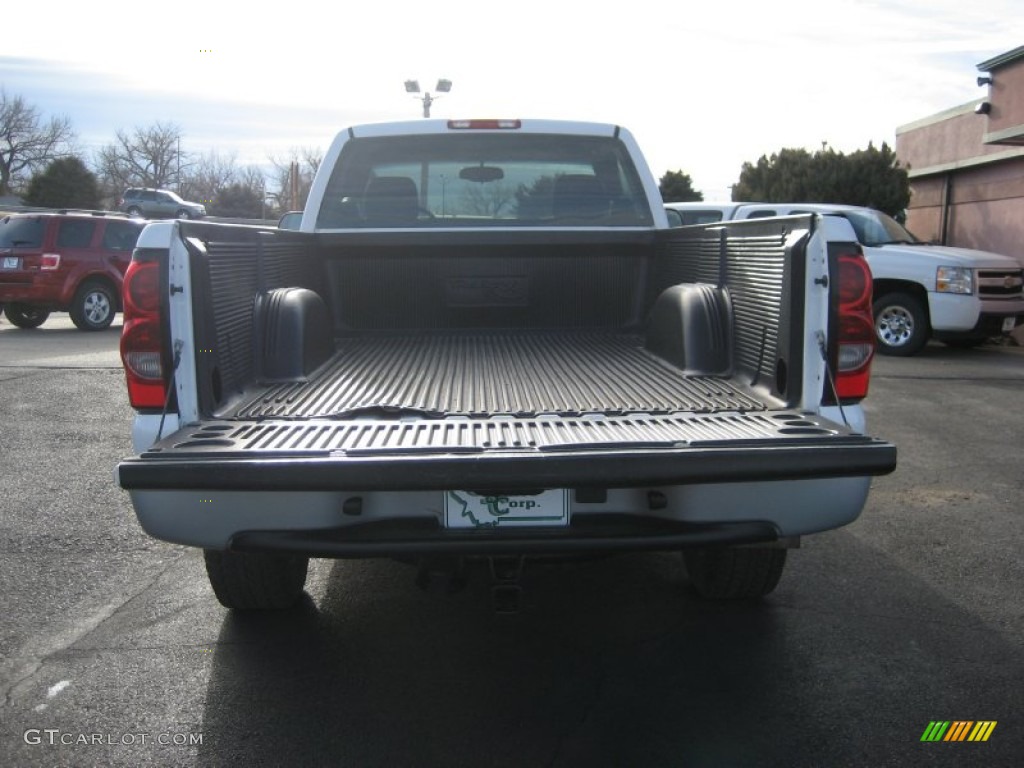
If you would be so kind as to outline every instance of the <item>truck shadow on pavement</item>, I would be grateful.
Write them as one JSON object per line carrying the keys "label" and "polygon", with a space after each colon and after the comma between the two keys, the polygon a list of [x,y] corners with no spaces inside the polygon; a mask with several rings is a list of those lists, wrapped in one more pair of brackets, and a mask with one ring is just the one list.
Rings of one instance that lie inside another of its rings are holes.
{"label": "truck shadow on pavement", "polygon": [[[837,532],[812,554],[797,552],[778,592],[760,605],[711,605],[689,596],[678,557],[668,554],[631,555],[595,562],[531,566],[524,576],[524,611],[513,617],[491,612],[489,584],[481,577],[453,597],[419,590],[409,567],[387,561],[320,563],[329,572],[319,607],[309,598],[297,612],[267,617],[228,614],[222,627],[206,698],[201,764],[246,764],[423,765],[803,765],[922,758],[920,736],[931,718],[997,719],[1020,711],[1021,654],[980,622],[845,533]],[[1020,727],[985,745],[991,758],[1022,746]]]}

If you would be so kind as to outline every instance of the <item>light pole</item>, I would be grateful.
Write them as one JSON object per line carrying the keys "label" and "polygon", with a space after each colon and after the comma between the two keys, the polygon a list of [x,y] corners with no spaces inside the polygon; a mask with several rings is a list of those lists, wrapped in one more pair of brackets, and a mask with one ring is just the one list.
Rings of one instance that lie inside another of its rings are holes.
{"label": "light pole", "polygon": [[[427,91],[421,96],[415,96],[415,98],[423,103],[423,118],[429,118],[431,105],[441,96],[436,96]],[[438,94],[451,92],[452,82],[447,79],[438,79],[435,90]],[[406,80],[404,84],[407,93],[417,94],[421,93],[419,84],[417,80]]]}

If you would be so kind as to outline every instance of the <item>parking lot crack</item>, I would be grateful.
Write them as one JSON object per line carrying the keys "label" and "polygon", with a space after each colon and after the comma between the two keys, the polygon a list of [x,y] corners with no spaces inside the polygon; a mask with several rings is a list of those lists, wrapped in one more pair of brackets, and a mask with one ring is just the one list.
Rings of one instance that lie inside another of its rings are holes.
{"label": "parking lot crack", "polygon": [[141,583],[137,589],[92,611],[89,615],[58,631],[48,633],[25,644],[20,655],[16,654],[1,676],[10,682],[5,684],[2,693],[2,706],[6,708],[13,705],[16,696],[29,686],[49,660],[85,640],[135,600],[153,588],[171,568],[178,564],[183,554],[176,555],[151,577]]}

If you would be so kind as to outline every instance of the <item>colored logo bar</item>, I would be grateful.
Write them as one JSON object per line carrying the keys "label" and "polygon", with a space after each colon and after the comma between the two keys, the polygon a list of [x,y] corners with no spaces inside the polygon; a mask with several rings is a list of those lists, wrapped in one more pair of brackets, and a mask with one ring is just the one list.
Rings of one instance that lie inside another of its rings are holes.
{"label": "colored logo bar", "polygon": [[931,721],[919,740],[926,742],[949,741],[959,742],[968,741],[975,742],[988,741],[998,721]]}

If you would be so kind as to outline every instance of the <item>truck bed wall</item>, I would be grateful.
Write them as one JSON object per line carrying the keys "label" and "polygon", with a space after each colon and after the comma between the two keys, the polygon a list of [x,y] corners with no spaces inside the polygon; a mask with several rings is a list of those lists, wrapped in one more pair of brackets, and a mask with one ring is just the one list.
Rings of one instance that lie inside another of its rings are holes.
{"label": "truck bed wall", "polygon": [[543,244],[537,245],[488,245],[455,243],[423,246],[412,249],[398,245],[362,246],[336,251],[324,246],[330,302],[339,332],[418,330],[626,328],[642,325],[646,309],[648,277],[657,246],[652,239],[648,242]]}
{"label": "truck bed wall", "polygon": [[[803,247],[813,222],[809,216],[801,226],[760,221],[655,232],[455,232],[363,233],[320,235],[262,230],[241,231],[209,224],[183,224],[192,257],[200,402],[203,412],[217,411],[262,376],[267,346],[308,345],[308,340],[279,338],[281,329],[260,315],[258,298],[281,288],[302,288],[323,300],[332,328],[308,328],[305,333],[342,337],[367,334],[477,332],[495,329],[566,331],[595,330],[646,334],[647,347],[678,367],[698,373],[729,375],[789,405],[798,400],[801,362],[796,339],[789,339],[788,328],[802,325]],[[692,349],[673,360],[673,350],[687,345]],[[702,291],[676,291],[672,287],[698,285]]]}
{"label": "truck bed wall", "polygon": [[310,246],[310,240],[292,232],[196,222],[188,222],[178,225],[190,255],[198,397],[201,413],[209,413],[241,392],[257,378],[257,364],[262,355],[263,339],[257,337],[257,317],[255,311],[259,297],[277,288],[298,287],[316,291],[326,285],[323,264]]}

